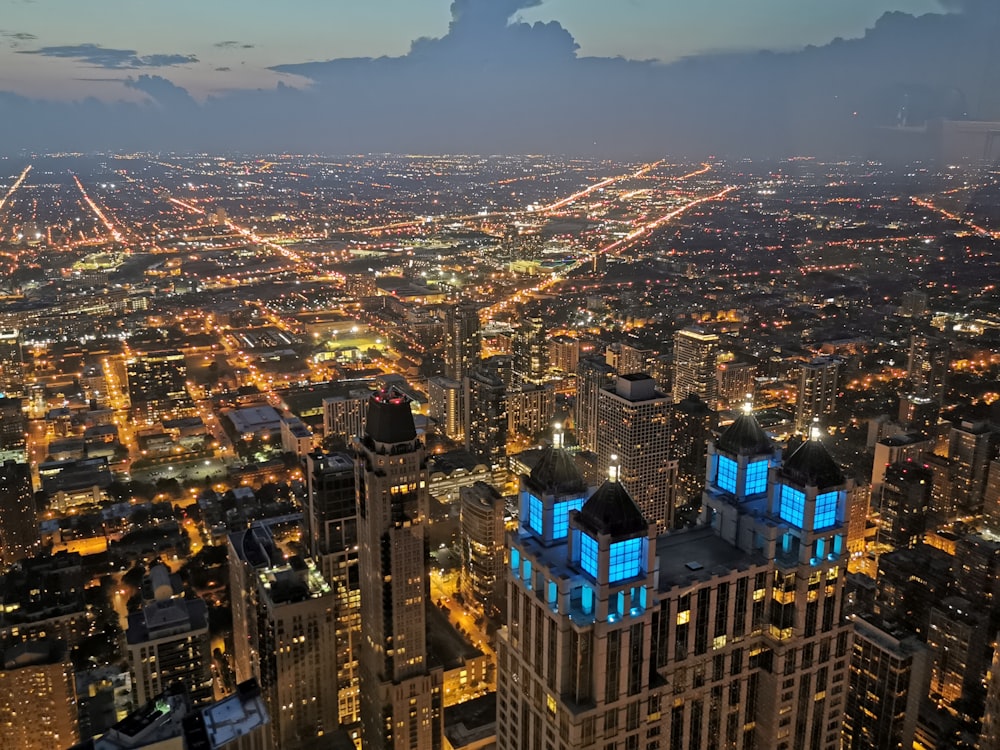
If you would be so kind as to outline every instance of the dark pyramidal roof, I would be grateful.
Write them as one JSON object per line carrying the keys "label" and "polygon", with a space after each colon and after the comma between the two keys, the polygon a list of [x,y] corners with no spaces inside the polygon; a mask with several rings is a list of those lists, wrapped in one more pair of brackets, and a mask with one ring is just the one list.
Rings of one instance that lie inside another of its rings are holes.
{"label": "dark pyramidal roof", "polygon": [[570,453],[564,449],[549,446],[544,449],[538,462],[531,471],[528,478],[530,485],[541,492],[547,494],[559,495],[583,492],[587,491],[587,484],[574,459]]}
{"label": "dark pyramidal roof", "polygon": [[743,413],[731,424],[724,430],[716,443],[717,450],[733,454],[759,455],[773,452],[773,446],[772,441],[758,423],[752,414]]}
{"label": "dark pyramidal roof", "polygon": [[632,536],[646,533],[649,524],[623,485],[619,481],[608,480],[584,504],[579,515],[579,520],[589,530],[598,534],[608,534],[613,537]]}
{"label": "dark pyramidal roof", "polygon": [[783,475],[800,486],[814,486],[820,488],[834,487],[843,484],[846,480],[843,472],[831,456],[821,441],[813,439],[803,442],[783,463],[781,471]]}
{"label": "dark pyramidal roof", "polygon": [[366,423],[366,433],[372,440],[382,443],[401,443],[416,440],[416,431],[410,404],[408,398],[394,389],[387,391],[381,391],[372,395],[368,404]]}

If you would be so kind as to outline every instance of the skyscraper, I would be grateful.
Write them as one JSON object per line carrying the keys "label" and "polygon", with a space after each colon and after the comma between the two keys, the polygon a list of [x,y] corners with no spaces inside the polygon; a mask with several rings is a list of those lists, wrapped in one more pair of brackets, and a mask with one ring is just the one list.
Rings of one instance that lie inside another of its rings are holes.
{"label": "skyscraper", "polygon": [[428,382],[429,416],[437,421],[446,436],[454,440],[462,440],[464,436],[464,419],[465,413],[464,396],[465,398],[463,382],[442,377],[431,377]]}
{"label": "skyscraper", "polygon": [[351,725],[359,721],[359,658],[361,631],[360,587],[356,492],[354,459],[346,453],[323,454],[315,453],[305,457],[307,497],[305,510],[306,541],[310,555],[318,564],[333,593],[334,600],[338,704],[338,714],[341,725]]}
{"label": "skyscraper", "polygon": [[2,653],[0,667],[0,746],[14,750],[50,750],[69,747],[77,742],[79,728],[73,666],[65,643],[44,639],[15,644]]}
{"label": "skyscraper", "polygon": [[985,422],[962,421],[959,425],[953,426],[949,433],[948,454],[952,467],[953,495],[959,512],[977,514],[982,512],[990,460],[995,457],[996,446],[1000,443],[1000,433],[993,430],[991,425]]}
{"label": "skyscraper", "polygon": [[882,528],[878,540],[896,548],[915,546],[921,539],[926,529],[927,515],[931,497],[932,477],[931,471],[918,463],[910,461],[893,464],[886,468],[885,475],[881,487],[881,515]]}
{"label": "skyscraper", "polygon": [[175,683],[183,685],[193,706],[207,705],[213,700],[210,644],[207,606],[202,599],[176,595],[170,579],[170,571],[164,565],[154,565],[149,573],[154,599],[129,615],[125,649],[139,703],[146,703]]}
{"label": "skyscraper", "polygon": [[545,376],[548,366],[548,351],[545,326],[543,317],[536,312],[528,314],[521,320],[521,325],[516,334],[514,350],[515,360],[515,369],[522,379],[531,382],[540,382]]}
{"label": "skyscraper", "polygon": [[26,423],[23,408],[22,399],[18,397],[0,397],[0,460],[11,460],[24,462],[26,458]]}
{"label": "skyscraper", "polygon": [[24,363],[19,330],[0,331],[0,396],[18,397],[22,395],[24,387]]}
{"label": "skyscraper", "polygon": [[678,402],[690,394],[695,394],[714,409],[717,401],[717,383],[716,374],[719,339],[717,335],[695,327],[689,327],[675,332],[674,340],[673,401]]}
{"label": "skyscraper", "polygon": [[670,447],[670,455],[677,463],[678,502],[696,498],[699,502],[705,486],[705,473],[707,446],[718,423],[718,414],[696,396],[691,395],[672,405],[671,414]]}
{"label": "skyscraper", "polygon": [[26,464],[6,460],[0,467],[0,564],[9,565],[30,555],[37,549],[39,542],[39,534],[30,467]]}
{"label": "skyscraper", "polygon": [[507,389],[498,374],[483,365],[470,370],[466,375],[464,383],[466,416],[465,423],[465,448],[494,470],[505,467],[506,461],[506,446],[508,434]]}
{"label": "skyscraper", "polygon": [[823,421],[834,412],[836,404],[838,375],[840,362],[833,358],[825,357],[815,359],[800,366],[796,407],[796,428],[801,432],[807,431],[815,419]]}
{"label": "skyscraper", "polygon": [[615,376],[615,369],[600,357],[584,357],[579,360],[576,372],[576,396],[574,408],[574,426],[578,445],[582,450],[597,452],[599,424],[598,406],[599,402],[599,392],[605,387],[613,384]]}
{"label": "skyscraper", "polygon": [[461,303],[451,307],[446,311],[445,363],[445,376],[452,380],[461,381],[470,367],[474,366],[481,357],[480,332],[480,323],[478,307],[471,303]]}
{"label": "skyscraper", "polygon": [[641,374],[626,374],[618,377],[614,387],[602,389],[599,393],[599,428],[597,442],[597,454],[602,465],[610,465],[612,455],[616,455],[620,463],[620,481],[646,517],[661,530],[670,529],[673,523],[677,462],[670,457],[670,398],[657,390],[652,376]]}
{"label": "skyscraper", "polygon": [[948,341],[942,337],[923,333],[913,333],[911,337],[907,368],[907,376],[919,395],[923,395],[942,405],[945,392],[947,376],[950,366],[951,347]]}
{"label": "skyscraper", "polygon": [[492,615],[497,611],[502,600],[503,575],[505,558],[504,525],[505,504],[502,495],[491,485],[480,481],[460,489],[460,533],[461,555],[460,588],[468,604],[481,610],[488,615]]}
{"label": "skyscraper", "polygon": [[396,391],[374,393],[369,402],[364,436],[355,443],[361,597],[361,621],[360,686],[362,740],[365,750],[436,750],[442,746],[443,731],[442,670],[428,667],[425,608],[429,594],[425,564],[426,542],[424,525],[428,511],[427,468],[424,447],[417,435],[408,400]]}
{"label": "skyscraper", "polygon": [[317,738],[338,728],[338,693],[336,679],[336,640],[332,589],[312,559],[287,554],[276,543],[269,527],[257,522],[250,529],[230,534],[228,542],[236,680],[258,679],[271,721],[272,746],[286,750],[305,750],[314,746]]}

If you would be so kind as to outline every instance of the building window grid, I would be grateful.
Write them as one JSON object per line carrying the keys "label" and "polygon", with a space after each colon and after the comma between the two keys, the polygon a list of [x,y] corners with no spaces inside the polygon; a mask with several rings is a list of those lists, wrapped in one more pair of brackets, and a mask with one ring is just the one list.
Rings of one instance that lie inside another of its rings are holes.
{"label": "building window grid", "polygon": [[609,581],[613,583],[640,575],[643,556],[643,538],[635,538],[612,544],[610,554]]}
{"label": "building window grid", "polygon": [[765,492],[767,488],[768,470],[769,461],[765,459],[750,463],[747,467],[745,485],[745,491],[747,495],[753,495]]}
{"label": "building window grid", "polygon": [[804,523],[805,503],[805,493],[786,485],[781,485],[780,490],[780,494],[779,515],[781,519],[794,526],[801,529]]}
{"label": "building window grid", "polygon": [[527,527],[538,534],[542,534],[542,502],[538,497],[529,494],[528,499],[528,510]]}
{"label": "building window grid", "polygon": [[584,502],[583,498],[569,500],[560,502],[554,505],[554,513],[552,529],[552,539],[562,539],[566,537],[568,533],[569,512],[576,510],[577,511],[581,510]]}
{"label": "building window grid", "polygon": [[834,491],[821,494],[816,498],[816,502],[814,518],[814,529],[822,529],[829,528],[836,525],[837,519],[837,511],[839,503],[839,491]]}
{"label": "building window grid", "polygon": [[580,561],[582,569],[591,576],[596,579],[598,574],[598,545],[597,541],[588,535],[584,533],[580,535]]}
{"label": "building window grid", "polygon": [[719,456],[716,482],[719,488],[725,491],[735,494],[736,490],[737,465],[735,461],[725,456]]}

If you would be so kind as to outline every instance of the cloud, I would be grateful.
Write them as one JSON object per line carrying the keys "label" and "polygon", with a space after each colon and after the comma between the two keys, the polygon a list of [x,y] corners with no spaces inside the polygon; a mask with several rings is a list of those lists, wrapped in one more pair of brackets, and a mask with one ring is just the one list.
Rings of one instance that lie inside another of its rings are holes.
{"label": "cloud", "polygon": [[228,40],[215,43],[213,46],[220,49],[253,49],[256,45],[232,40]]}
{"label": "cloud", "polygon": [[220,67],[216,67],[214,70],[218,72],[229,72],[232,70],[231,67],[226,66],[222,66]]}
{"label": "cloud", "polygon": [[154,54],[140,56],[136,50],[129,50],[106,48],[96,44],[86,44],[42,47],[36,50],[23,50],[18,53],[74,60],[98,67],[113,69],[133,69],[147,67],[169,67],[199,62],[195,55],[169,54]]}
{"label": "cloud", "polygon": [[[15,113],[0,120],[0,142],[6,149],[77,150],[126,149],[293,151],[316,153],[552,153],[627,158],[718,155],[771,156],[808,153],[833,156],[871,155],[869,143],[880,127],[897,125],[904,110],[907,124],[918,125],[938,117],[1000,119],[1000,69],[984,73],[983,64],[996,45],[991,25],[980,22],[975,0],[950,3],[955,12],[919,15],[887,13],[864,36],[794,52],[758,52],[700,56],[669,63],[580,56],[573,36],[558,23],[526,23],[518,15],[539,0],[454,0],[450,27],[443,37],[415,39],[408,53],[399,57],[349,58],[274,66],[285,82],[269,90],[235,91],[199,103],[165,76],[142,75],[126,79],[125,86],[144,95],[144,103],[53,103],[0,95],[0,111]],[[92,44],[59,55],[92,62],[109,52]],[[128,68],[136,52],[114,51],[103,67]],[[239,48],[227,40],[220,49]]]}
{"label": "cloud", "polygon": [[8,46],[13,49],[17,49],[21,47],[23,43],[37,40],[37,36],[33,34],[25,32],[19,32],[4,30],[0,29],[0,38],[7,40]]}

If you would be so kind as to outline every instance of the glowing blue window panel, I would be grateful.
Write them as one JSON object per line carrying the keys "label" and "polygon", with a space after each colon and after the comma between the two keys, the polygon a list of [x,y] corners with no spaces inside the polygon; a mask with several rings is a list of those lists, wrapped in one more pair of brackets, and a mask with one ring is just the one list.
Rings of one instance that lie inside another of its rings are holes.
{"label": "glowing blue window panel", "polygon": [[835,526],[837,522],[837,513],[840,493],[836,491],[824,493],[817,496],[815,509],[814,522],[814,529],[823,529]]}
{"label": "glowing blue window panel", "polygon": [[615,613],[620,617],[624,616],[625,596],[625,591],[619,591],[617,595],[616,600]]}
{"label": "glowing blue window panel", "polygon": [[761,494],[766,491],[767,487],[768,471],[768,462],[766,459],[750,463],[747,467],[745,483],[745,495],[751,495]]}
{"label": "glowing blue window panel", "polygon": [[526,524],[529,528],[539,534],[542,534],[543,517],[543,508],[541,500],[533,495],[529,495],[527,504],[528,510],[528,516]]}
{"label": "glowing blue window panel", "polygon": [[611,544],[609,571],[609,582],[613,583],[629,579],[640,574],[642,570],[644,558],[643,551],[645,539],[637,538]]}
{"label": "glowing blue window panel", "polygon": [[818,539],[816,542],[816,557],[821,559],[825,556],[826,546],[826,539]]}
{"label": "glowing blue window panel", "polygon": [[520,552],[515,548],[511,548],[510,567],[515,577],[519,577],[520,571]]}
{"label": "glowing blue window panel", "polygon": [[594,598],[594,591],[588,586],[584,586],[582,590],[581,605],[584,613],[589,614],[593,612]]}
{"label": "glowing blue window panel", "polygon": [[598,574],[598,545],[597,541],[588,535],[584,533],[580,535],[580,563],[582,569],[596,579]]}
{"label": "glowing blue window panel", "polygon": [[526,586],[529,590],[533,588],[532,573],[532,565],[530,560],[525,560],[523,568],[523,579],[525,582]]}
{"label": "glowing blue window panel", "polygon": [[562,539],[566,537],[568,533],[568,524],[570,512],[574,510],[581,510],[584,502],[583,498],[577,498],[556,503],[554,507],[552,531],[552,539]]}
{"label": "glowing blue window panel", "polygon": [[558,590],[556,582],[552,581],[548,581],[548,586],[547,597],[549,605],[554,608],[557,602]]}
{"label": "glowing blue window panel", "polygon": [[842,554],[843,550],[844,539],[843,535],[834,535],[833,542],[833,548],[834,554],[838,555]]}
{"label": "glowing blue window panel", "polygon": [[805,493],[786,485],[781,485],[780,490],[779,517],[784,521],[799,529],[803,528],[804,521],[805,501]]}
{"label": "glowing blue window panel", "polygon": [[724,456],[718,456],[718,466],[716,479],[716,483],[719,488],[725,491],[735,494],[736,490],[737,465],[735,461]]}

